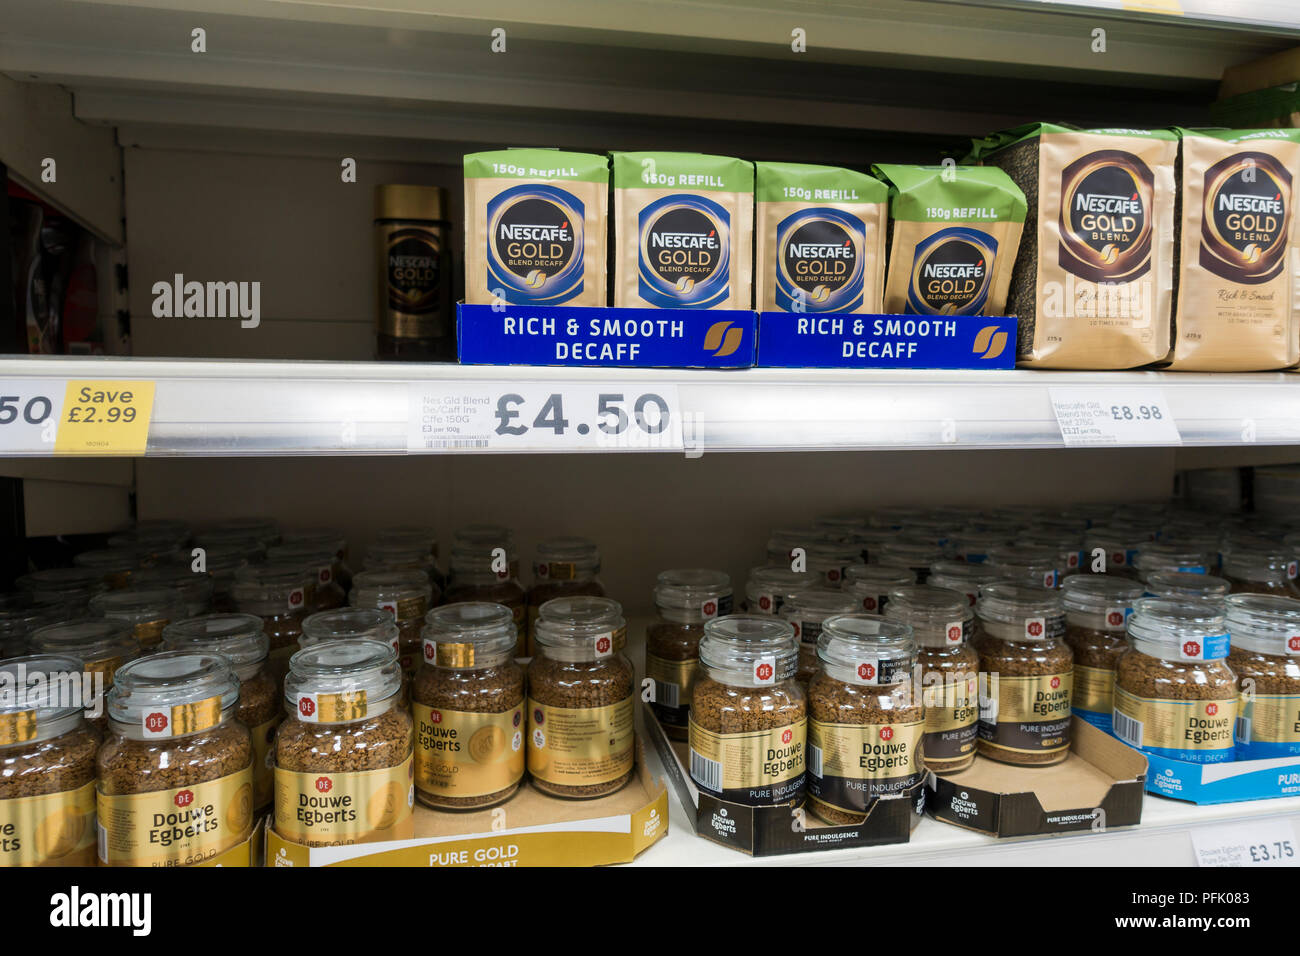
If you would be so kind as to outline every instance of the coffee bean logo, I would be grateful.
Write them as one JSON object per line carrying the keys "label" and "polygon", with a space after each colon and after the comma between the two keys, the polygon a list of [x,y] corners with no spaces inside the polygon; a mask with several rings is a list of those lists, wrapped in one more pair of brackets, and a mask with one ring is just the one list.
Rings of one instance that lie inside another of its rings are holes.
{"label": "coffee bean logo", "polygon": [[759,598],[759,608],[765,612],[769,612],[772,604],[770,597],[764,595]]}
{"label": "coffee bean logo", "polygon": [[714,617],[717,613],[717,603],[711,600],[705,602],[702,608],[703,614],[706,617]]}
{"label": "coffee bean logo", "polygon": [[327,793],[331,791],[333,786],[332,780],[326,776],[316,778],[315,785],[316,790],[321,793]]}
{"label": "coffee bean logo", "polygon": [[864,598],[862,603],[865,610],[870,611],[874,611],[877,606],[877,599],[869,596]]}
{"label": "coffee bean logo", "polygon": [[155,712],[148,715],[145,719],[145,727],[148,732],[156,734],[161,733],[167,729],[169,721],[165,714],[159,712]]}
{"label": "coffee bean logo", "polygon": [[1212,702],[1207,704],[1205,710],[1207,715],[1212,716],[1216,715],[1218,711],[1218,705]]}
{"label": "coffee bean logo", "polygon": [[1287,644],[1289,650],[1294,653],[1300,653],[1300,635],[1294,635],[1290,637],[1289,636]]}
{"label": "coffee bean logo", "polygon": [[1185,657],[1192,658],[1198,657],[1201,652],[1201,647],[1199,643],[1195,641],[1190,640],[1183,643],[1183,653]]}
{"label": "coffee bean logo", "polygon": [[596,650],[598,654],[604,655],[609,653],[611,648],[611,642],[609,636],[604,636],[596,640]]}
{"label": "coffee bean logo", "polygon": [[309,697],[305,696],[299,699],[298,708],[301,715],[305,717],[310,717],[314,715],[316,711],[316,703]]}
{"label": "coffee bean logo", "polygon": [[789,728],[783,731],[781,738],[783,744],[789,744],[792,739],[792,732]]}
{"label": "coffee bean logo", "polygon": [[888,741],[892,739],[894,735],[894,728],[886,726],[888,727],[882,727],[879,732],[879,736],[881,740]]}
{"label": "coffee bean logo", "polygon": [[1028,634],[1033,637],[1038,637],[1042,635],[1044,631],[1043,624],[1037,621],[1028,623],[1026,630]]}
{"label": "coffee bean logo", "polygon": [[774,670],[771,664],[764,662],[757,665],[755,669],[755,675],[758,680],[765,682],[771,680],[773,676]]}
{"label": "coffee bean logo", "polygon": [[1121,611],[1110,611],[1107,617],[1107,621],[1110,626],[1115,627],[1123,624],[1124,616]]}
{"label": "coffee bean logo", "polygon": [[441,712],[437,710],[430,710],[430,721],[435,724],[441,723],[442,719]]}
{"label": "coffee bean logo", "polygon": [[953,625],[948,628],[947,635],[948,641],[954,643],[960,641],[962,634],[962,627],[959,625]]}
{"label": "coffee bean logo", "polygon": [[174,804],[179,808],[187,807],[193,804],[195,799],[194,793],[190,789],[185,789],[178,792],[173,799]]}
{"label": "coffee bean logo", "polygon": [[1054,689],[1059,689],[1061,681],[1059,677],[1053,676],[1050,681],[1050,686]]}
{"label": "coffee bean logo", "polygon": [[858,666],[857,671],[859,677],[865,680],[872,680],[876,672],[874,666],[867,662],[863,662]]}

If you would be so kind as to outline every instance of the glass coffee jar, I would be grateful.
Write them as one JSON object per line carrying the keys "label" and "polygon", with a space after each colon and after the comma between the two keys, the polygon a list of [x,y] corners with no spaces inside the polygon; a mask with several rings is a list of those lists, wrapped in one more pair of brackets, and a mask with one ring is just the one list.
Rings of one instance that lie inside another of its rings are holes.
{"label": "glass coffee jar", "polygon": [[350,602],[353,607],[378,609],[390,612],[393,616],[399,632],[399,658],[404,678],[408,683],[413,677],[422,654],[420,634],[426,614],[436,599],[431,583],[424,572],[415,570],[363,571],[354,576]]}
{"label": "glass coffee jar", "polygon": [[85,700],[64,698],[61,675],[79,675],[82,665],[77,659],[51,655],[32,655],[0,661],[0,680],[9,691],[0,696],[0,867],[39,866],[94,866],[96,842],[95,788],[95,757],[100,738],[84,721]]}
{"label": "glass coffee jar", "polygon": [[536,652],[527,669],[528,717],[527,765],[534,787],[553,796],[582,799],[606,796],[628,784],[634,771],[633,667],[623,652],[627,629],[621,613],[611,618],[609,605],[618,605],[606,598],[578,597],[557,599],[570,605],[566,613],[552,613],[550,601],[538,617],[535,636]]}
{"label": "glass coffee jar", "polygon": [[911,627],[904,622],[855,613],[828,617],[818,641],[819,670],[808,685],[808,794],[810,807],[817,816],[834,826],[863,823],[867,809],[877,798],[902,796],[923,780],[922,745],[926,712],[912,682],[916,653]]}
{"label": "glass coffee jar", "polygon": [[809,572],[796,572],[785,566],[758,566],[750,570],[745,583],[745,612],[760,614],[778,614],[782,606],[795,593],[818,583],[817,576]]}
{"label": "glass coffee jar", "polygon": [[746,806],[801,806],[805,797],[806,769],[807,694],[796,678],[799,645],[791,624],[776,617],[758,615],[731,615],[707,621],[699,647],[700,661],[692,692],[689,732],[689,774],[702,793]]}
{"label": "glass coffee jar", "polygon": [[272,678],[280,685],[288,671],[289,658],[298,650],[298,640],[302,632],[302,623],[311,602],[314,585],[314,578],[305,567],[296,563],[269,563],[243,567],[236,574],[231,593],[238,612],[260,617],[269,642],[269,668]]}
{"label": "glass coffee jar", "polygon": [[285,684],[286,719],[281,724],[275,741],[275,830],[283,838],[305,846],[330,846],[409,839],[414,836],[413,720],[400,699],[402,673],[393,647],[376,641],[351,639],[314,644],[293,654]]}
{"label": "glass coffee jar", "polygon": [[569,596],[605,596],[604,587],[597,578],[600,568],[600,556],[596,545],[588,539],[570,536],[546,539],[539,544],[533,565],[534,583],[527,596],[527,614],[525,654],[531,657],[533,653],[532,632],[540,607],[549,600]]}
{"label": "glass coffee jar", "polygon": [[958,561],[938,561],[931,566],[931,574],[926,583],[935,587],[957,591],[965,596],[969,607],[973,609],[976,604],[981,586],[997,582],[1014,583],[1005,573],[986,563],[975,564]]}
{"label": "glass coffee jar", "polygon": [[525,768],[524,673],[513,657],[516,636],[511,611],[500,604],[458,602],[429,611],[423,633],[423,657],[412,688],[412,706],[415,725],[415,783],[417,799],[428,806],[446,810],[473,810],[498,805],[512,796],[520,786]]}
{"label": "glass coffee jar", "polygon": [[969,766],[975,758],[979,711],[978,689],[979,655],[969,642],[972,635],[974,614],[964,595],[953,590],[927,585],[900,587],[892,596],[884,617],[910,625],[917,648],[916,663],[925,715],[922,749],[925,767],[940,774],[957,772]]}
{"label": "glass coffee jar", "polygon": [[1223,576],[1230,584],[1234,593],[1245,592],[1276,595],[1281,597],[1300,598],[1300,589],[1296,582],[1296,556],[1281,545],[1272,546],[1264,541],[1245,546],[1233,545],[1223,556]]}
{"label": "glass coffee jar", "polygon": [[204,571],[193,571],[188,563],[161,565],[140,570],[134,576],[134,585],[141,588],[160,588],[174,590],[184,606],[186,616],[197,616],[210,612],[215,588],[215,584],[211,575]]}
{"label": "glass coffee jar", "polygon": [[880,549],[879,563],[897,565],[910,569],[917,583],[926,583],[931,565],[947,556],[941,546],[936,541],[910,535],[900,536],[884,544]]}
{"label": "glass coffee jar", "polygon": [[401,650],[400,632],[391,611],[374,608],[345,607],[309,615],[304,618],[298,644],[300,649],[326,641],[350,639],[368,639],[387,644],[400,656]]}
{"label": "glass coffee jar", "polygon": [[[336,528],[305,528],[283,532],[282,537],[282,545],[308,549],[331,554],[335,557],[328,567],[331,581],[339,586],[344,595],[350,590],[353,573],[347,563],[348,546],[346,536]],[[322,566],[320,573],[325,572]]]}
{"label": "glass coffee jar", "polygon": [[518,562],[512,539],[486,537],[467,537],[454,543],[451,551],[449,582],[445,597],[447,603],[484,602],[501,604],[510,608],[514,617],[519,638],[515,654],[522,657],[526,650],[525,633],[527,629],[527,595],[517,578]]}
{"label": "glass coffee jar", "polygon": [[805,685],[817,670],[817,642],[821,632],[822,622],[832,615],[851,613],[859,611],[859,602],[857,598],[839,588],[826,585],[820,585],[796,591],[782,606],[779,616],[791,624],[800,643],[799,661],[796,680]]}
{"label": "glass coffee jar", "polygon": [[94,615],[126,622],[132,626],[134,637],[142,648],[152,648],[160,642],[163,628],[170,622],[187,616],[181,594],[176,589],[155,587],[145,588],[132,586],[106,592],[91,598],[90,612]]}
{"label": "glass coffee jar", "polygon": [[363,570],[413,569],[426,571],[431,583],[440,593],[446,591],[447,579],[439,565],[439,543],[432,528],[420,526],[400,526],[381,529],[363,557]]}
{"label": "glass coffee jar", "polygon": [[222,656],[184,651],[166,651],[134,659],[119,668],[108,696],[109,734],[97,756],[101,864],[117,866],[175,866],[209,862],[249,840],[253,815],[252,746],[248,730],[236,717],[240,684],[229,663]]}
{"label": "glass coffee jar", "polygon": [[1136,600],[1127,628],[1132,646],[1117,663],[1114,695],[1113,734],[1130,745],[1158,755],[1195,763],[1214,763],[1233,759],[1234,733],[1238,701],[1238,681],[1227,663],[1229,637],[1223,606],[1213,601],[1180,601],[1153,597]]}
{"label": "glass coffee jar", "polygon": [[130,548],[108,548],[85,551],[74,556],[73,565],[90,570],[100,575],[102,583],[111,589],[125,588],[132,583],[133,576],[136,571],[148,565],[152,560],[146,552]]}
{"label": "glass coffee jar", "polygon": [[1074,655],[1072,712],[1109,733],[1112,725],[1113,693],[1116,666],[1120,657],[1128,650],[1126,623],[1136,600],[1144,595],[1144,587],[1132,578],[1100,573],[1072,575],[1063,582],[1062,597],[1066,613],[1066,641]]}
{"label": "glass coffee jar", "polygon": [[305,568],[314,582],[307,614],[343,607],[347,601],[347,594],[337,579],[341,559],[331,543],[289,543],[272,546],[268,551],[268,561],[279,564],[298,564]]}
{"label": "glass coffee jar", "polygon": [[213,583],[211,610],[218,613],[231,613],[237,610],[233,590],[236,577],[241,570],[253,563],[261,563],[265,558],[265,550],[255,543],[250,543],[250,547],[234,546],[211,546],[205,550],[205,568]]}
{"label": "glass coffee jar", "polygon": [[1231,638],[1227,663],[1238,679],[1240,691],[1235,740],[1235,759],[1246,760],[1294,756],[1300,753],[1300,600],[1280,596],[1248,593],[1229,596],[1226,602],[1226,623]]}
{"label": "glass coffee jar", "polygon": [[116,619],[80,618],[44,626],[32,633],[29,640],[32,651],[49,655],[75,658],[82,663],[83,672],[91,677],[94,697],[88,704],[86,716],[88,723],[101,734],[108,730],[105,695],[112,686],[117,669],[145,652],[134,636],[131,624]]}
{"label": "glass coffee jar", "polygon": [[1140,579],[1145,582],[1156,572],[1172,572],[1205,574],[1209,572],[1212,556],[1204,550],[1174,544],[1158,543],[1142,543],[1134,561],[1134,565]]}
{"label": "glass coffee jar", "polygon": [[862,566],[849,567],[841,589],[855,599],[858,611],[877,614],[883,613],[891,594],[895,589],[916,583],[916,574],[911,570],[902,566],[880,563],[873,563]]}
{"label": "glass coffee jar", "polygon": [[1064,575],[1064,569],[1060,554],[1056,549],[1049,547],[1032,546],[1023,544],[1014,544],[1008,548],[1001,548],[990,551],[987,566],[1006,580],[1022,586],[1052,589],[1058,588]]}
{"label": "glass coffee jar", "polygon": [[163,630],[163,646],[169,650],[216,654],[229,662],[240,684],[239,701],[235,716],[249,730],[253,749],[253,805],[256,811],[269,807],[273,798],[273,760],[272,749],[276,730],[283,717],[282,698],[279,684],[271,677],[268,666],[269,641],[262,629],[261,619],[248,614],[212,614],[173,622]]}
{"label": "glass coffee jar", "polygon": [[1221,602],[1230,592],[1232,588],[1231,583],[1219,576],[1189,572],[1153,572],[1145,582],[1145,596],[1164,597],[1177,600],[1188,599],[1201,599]]}
{"label": "glass coffee jar", "polygon": [[733,594],[729,576],[722,572],[708,569],[671,569],[659,573],[654,591],[656,612],[647,629],[645,676],[653,681],[652,710],[667,735],[678,740],[687,740],[692,687],[699,656],[699,644],[706,622],[731,612]]}
{"label": "glass coffee jar", "polygon": [[92,596],[107,590],[107,586],[99,572],[86,568],[75,567],[45,569],[24,574],[15,579],[14,586],[18,591],[32,594],[37,600],[62,603],[85,612]]}
{"label": "glass coffee jar", "polygon": [[1054,764],[1065,760],[1069,754],[1073,672],[1073,653],[1064,640],[1066,624],[1061,598],[1055,591],[1022,585],[993,584],[983,587],[976,608],[981,634],[977,649],[980,655],[980,717],[977,750],[983,755],[1007,763],[1033,765]]}

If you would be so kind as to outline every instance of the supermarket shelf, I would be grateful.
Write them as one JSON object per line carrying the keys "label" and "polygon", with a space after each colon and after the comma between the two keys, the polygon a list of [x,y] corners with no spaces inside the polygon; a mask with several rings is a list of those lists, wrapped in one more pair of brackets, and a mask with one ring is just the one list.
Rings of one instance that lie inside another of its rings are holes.
{"label": "supermarket shelf", "polygon": [[[0,46],[0,69],[17,80],[60,84],[74,93],[78,118],[124,127],[123,143],[148,141],[157,127],[281,131],[445,143],[536,142],[593,149],[644,143],[647,128],[662,146],[702,146],[708,135],[747,125],[767,131],[773,153],[806,148],[823,159],[852,153],[834,149],[837,138],[860,143],[869,131],[963,137],[1043,115],[1105,125],[1121,111],[1128,123],[1194,122],[1226,67],[1285,49],[1300,32],[1296,16],[1245,9],[1222,16],[1134,17],[1121,10],[1039,3],[981,4],[912,0],[789,3],[784,0],[675,0],[669,16],[656,0],[567,0],[541,5],[523,0],[431,5],[425,0],[319,0],[310,3],[257,0],[17,0],[8,5]],[[196,26],[207,30],[207,51],[191,53],[190,33]],[[1093,52],[1091,32],[1099,24],[1109,31],[1106,52]],[[506,51],[492,52],[493,30],[505,30]],[[804,30],[806,50],[790,49],[795,30]]]}
{"label": "supermarket shelf", "polygon": [[[676,388],[679,415],[690,424],[689,443],[703,452],[962,448],[1063,448],[1049,393],[1053,386],[1086,386],[1103,400],[1114,388],[1159,387],[1187,446],[1300,445],[1300,379],[1286,373],[1216,375],[1136,372],[805,370],[756,369],[735,371],[459,366],[379,363],[30,357],[0,358],[0,380],[62,396],[65,380],[154,380],[156,390],[147,448],[148,456],[177,456],[405,454],[411,396],[432,383],[472,386],[491,395],[532,382],[556,389],[598,385],[625,390],[654,384]],[[11,442],[8,455],[50,455],[49,445],[16,446]]]}
{"label": "supermarket shelf", "polygon": [[[1010,840],[1001,840],[924,817],[913,832],[909,843],[754,858],[694,835],[692,818],[670,785],[670,825],[667,837],[632,864],[646,866],[809,865],[868,865],[1095,866],[1191,866],[1197,863],[1191,833],[1274,819],[1289,821],[1300,840],[1300,797],[1203,806],[1146,795],[1140,826],[1105,832]],[[652,774],[664,775],[663,763],[651,747],[646,758]]]}

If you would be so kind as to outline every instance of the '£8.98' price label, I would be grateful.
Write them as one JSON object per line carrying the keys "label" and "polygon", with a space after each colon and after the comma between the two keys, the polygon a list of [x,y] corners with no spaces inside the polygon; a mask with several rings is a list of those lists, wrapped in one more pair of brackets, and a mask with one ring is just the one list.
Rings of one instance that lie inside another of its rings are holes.
{"label": "'\u00a38.98' price label", "polygon": [[675,385],[584,385],[504,384],[495,386],[476,384],[459,390],[444,384],[412,394],[407,449],[411,451],[474,449],[501,451],[553,451],[621,449],[682,450],[682,425]]}

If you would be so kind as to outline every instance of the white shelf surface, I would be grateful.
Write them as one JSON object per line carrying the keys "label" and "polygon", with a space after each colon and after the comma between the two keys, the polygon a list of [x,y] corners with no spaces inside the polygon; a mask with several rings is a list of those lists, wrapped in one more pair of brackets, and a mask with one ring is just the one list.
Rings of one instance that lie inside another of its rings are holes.
{"label": "white shelf surface", "polygon": [[[67,379],[148,380],[157,383],[147,451],[148,456],[181,456],[405,454],[410,395],[432,382],[506,389],[537,382],[562,392],[567,386],[612,386],[622,391],[654,384],[676,387],[680,414],[688,417],[695,447],[704,452],[809,450],[1058,448],[1064,446],[1049,394],[1053,386],[1085,386],[1103,401],[1111,388],[1159,387],[1187,446],[1300,445],[1300,378],[1288,373],[1214,375],[1143,372],[816,370],[753,369],[740,371],[469,366],[384,363],[33,357],[0,358],[0,380],[59,392]],[[16,457],[50,455],[49,444],[7,448],[5,454]]]}

